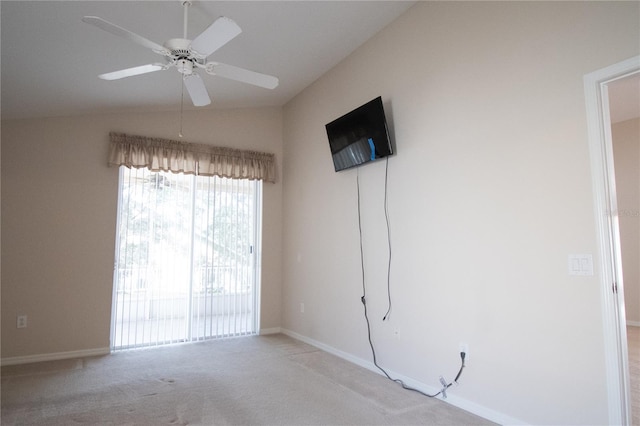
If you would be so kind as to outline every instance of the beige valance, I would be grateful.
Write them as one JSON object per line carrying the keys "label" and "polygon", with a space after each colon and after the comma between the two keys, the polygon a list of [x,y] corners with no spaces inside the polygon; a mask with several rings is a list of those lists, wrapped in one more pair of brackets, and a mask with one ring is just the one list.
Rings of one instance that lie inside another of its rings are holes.
{"label": "beige valance", "polygon": [[273,154],[218,147],[202,144],[139,136],[110,132],[110,148],[108,164],[112,166],[124,166],[132,168],[139,168],[146,167],[153,171],[169,171],[179,173],[213,176],[241,179],[262,180],[269,182],[275,182],[275,155]]}

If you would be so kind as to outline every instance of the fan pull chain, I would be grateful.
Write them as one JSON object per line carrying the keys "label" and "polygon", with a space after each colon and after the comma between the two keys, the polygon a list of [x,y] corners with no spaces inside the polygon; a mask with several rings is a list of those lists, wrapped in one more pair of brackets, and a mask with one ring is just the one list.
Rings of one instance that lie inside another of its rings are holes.
{"label": "fan pull chain", "polygon": [[184,76],[183,74],[181,81],[181,93],[180,114],[180,126],[178,135],[181,139],[183,136],[183,131],[182,133],[183,125],[183,115],[184,95]]}

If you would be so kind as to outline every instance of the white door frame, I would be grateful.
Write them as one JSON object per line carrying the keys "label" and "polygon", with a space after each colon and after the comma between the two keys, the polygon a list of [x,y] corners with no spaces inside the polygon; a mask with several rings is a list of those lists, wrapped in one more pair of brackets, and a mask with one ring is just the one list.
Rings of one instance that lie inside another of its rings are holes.
{"label": "white door frame", "polygon": [[631,425],[630,388],[626,328],[617,204],[615,188],[615,177],[608,92],[608,84],[640,71],[640,55],[591,73],[584,76],[584,83],[592,177],[600,259],[602,306],[609,415],[609,424],[622,425]]}

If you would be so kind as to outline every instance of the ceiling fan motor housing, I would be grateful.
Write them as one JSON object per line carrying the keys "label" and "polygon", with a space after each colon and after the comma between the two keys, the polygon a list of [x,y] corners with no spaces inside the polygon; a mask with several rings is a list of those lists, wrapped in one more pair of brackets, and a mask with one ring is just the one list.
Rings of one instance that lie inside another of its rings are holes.
{"label": "ceiling fan motor housing", "polygon": [[178,71],[184,75],[191,75],[193,72],[194,61],[197,61],[190,49],[191,40],[179,38],[171,39],[164,43],[164,45],[171,53],[170,59],[175,62]]}
{"label": "ceiling fan motor housing", "polygon": [[180,38],[173,38],[175,39],[170,39],[165,42],[164,45],[171,53],[171,55],[179,58],[181,57],[188,58],[191,54],[190,50],[191,40]]}

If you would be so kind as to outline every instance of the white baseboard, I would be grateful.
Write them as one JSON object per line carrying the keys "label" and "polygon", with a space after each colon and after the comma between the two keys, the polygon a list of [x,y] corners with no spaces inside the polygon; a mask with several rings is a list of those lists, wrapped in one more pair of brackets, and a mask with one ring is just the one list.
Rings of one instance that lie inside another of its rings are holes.
{"label": "white baseboard", "polygon": [[34,355],[23,356],[2,358],[0,361],[1,366],[24,364],[39,362],[59,360],[94,356],[106,355],[110,353],[110,348],[106,348],[100,348],[84,350],[54,353]]}
{"label": "white baseboard", "polygon": [[[523,421],[480,405],[473,402],[450,393],[446,399],[440,398],[439,399],[456,407],[499,424],[506,425],[526,425],[527,423]],[[382,373],[373,363],[327,345],[287,329],[281,329],[281,333],[285,334],[293,338],[316,347],[369,370],[382,375]],[[393,377],[401,380],[409,386],[429,394],[435,394],[441,390],[425,384],[387,369],[385,370]]]}
{"label": "white baseboard", "polygon": [[626,323],[629,327],[630,326],[640,327],[640,321],[631,321],[627,320]]}
{"label": "white baseboard", "polygon": [[279,327],[273,327],[275,328],[271,328],[261,329],[258,334],[261,335],[265,335],[282,333],[282,329]]}

